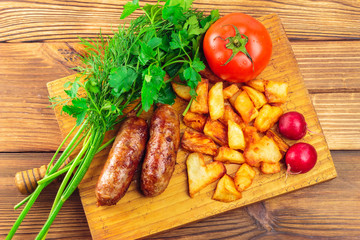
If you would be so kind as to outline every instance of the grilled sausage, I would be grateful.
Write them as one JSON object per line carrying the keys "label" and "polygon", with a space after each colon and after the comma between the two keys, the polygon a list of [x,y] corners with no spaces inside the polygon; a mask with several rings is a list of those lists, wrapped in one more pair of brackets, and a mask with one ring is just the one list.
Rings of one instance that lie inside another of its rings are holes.
{"label": "grilled sausage", "polygon": [[163,192],[167,187],[174,170],[176,161],[176,154],[179,147],[180,139],[180,126],[179,117],[176,111],[169,105],[159,105],[152,117],[150,127],[150,135],[142,168],[141,179],[141,190],[145,196],[156,196]]}
{"label": "grilled sausage", "polygon": [[148,136],[148,129],[146,121],[140,118],[134,117],[130,117],[124,121],[120,128],[116,138],[111,149],[104,167],[98,181],[96,188],[97,206],[108,205],[115,205],[125,194],[130,184],[136,169],[141,160],[144,153]]}

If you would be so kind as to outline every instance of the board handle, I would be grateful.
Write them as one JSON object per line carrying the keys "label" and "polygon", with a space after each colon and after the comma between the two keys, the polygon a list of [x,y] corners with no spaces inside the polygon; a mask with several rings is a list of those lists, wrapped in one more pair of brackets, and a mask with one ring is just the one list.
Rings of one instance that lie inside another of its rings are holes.
{"label": "board handle", "polygon": [[[48,165],[42,165],[41,167],[37,168],[35,168],[23,171],[20,171],[15,174],[15,184],[20,192],[20,193],[25,194],[29,194],[33,192],[36,188],[38,184],[36,182],[40,180],[45,176]],[[60,169],[70,162],[69,158],[61,165]]]}

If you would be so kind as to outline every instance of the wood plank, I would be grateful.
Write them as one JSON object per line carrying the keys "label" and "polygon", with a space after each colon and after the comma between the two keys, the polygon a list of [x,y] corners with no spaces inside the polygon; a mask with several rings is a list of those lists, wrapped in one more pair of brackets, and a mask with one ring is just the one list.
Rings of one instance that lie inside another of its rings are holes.
{"label": "wood plank", "polygon": [[291,43],[293,49],[306,85],[310,93],[326,93],[333,92],[337,93],[342,92],[360,92],[360,55],[360,41],[296,41]]}
{"label": "wood plank", "polygon": [[[0,42],[7,42],[62,41],[78,41],[78,36],[85,37],[96,37],[100,28],[104,34],[112,34],[112,28],[116,28],[121,22],[119,18],[126,0],[99,0],[93,1],[83,0],[67,2],[52,0],[41,0],[37,1],[31,0],[22,1],[18,0],[6,0],[0,2]],[[256,1],[246,0],[242,1],[226,0],[221,1],[205,0],[196,0],[194,4],[195,8],[208,13],[212,9],[219,9],[222,15],[236,11],[244,12],[256,17],[274,13],[278,14],[283,21],[285,28],[290,39],[323,39],[360,39],[360,2],[352,0],[339,1],[335,0],[314,1],[308,0],[297,0],[290,3],[286,0],[272,1],[262,0]],[[155,1],[141,1],[142,5]],[[138,16],[139,12],[133,15]]]}
{"label": "wood plank", "polygon": [[[358,149],[360,140],[356,137],[360,135],[360,92],[355,93],[337,93],[327,94],[329,93],[312,94],[311,97],[313,103],[316,107],[316,111],[325,135],[328,143],[332,145],[332,149],[339,150],[346,146],[346,149]],[[352,120],[357,119],[357,122]]]}
{"label": "wood plank", "polygon": [[[61,140],[57,123],[52,110],[48,108],[49,104],[46,83],[50,81],[75,73],[70,69],[80,64],[77,54],[82,53],[81,45],[74,43],[0,43],[0,103],[0,135],[0,151],[54,151],[57,147]],[[359,113],[360,103],[360,58],[357,53],[360,52],[360,41],[314,41],[308,42],[296,41],[291,43],[302,74],[323,128],[330,149],[360,149],[359,128],[354,128],[360,121]],[[317,100],[327,98],[326,102]],[[340,103],[341,107],[332,107]]]}
{"label": "wood plank", "polygon": [[75,57],[76,51],[74,47],[66,44],[49,44],[38,43],[25,45],[11,44],[0,44],[0,100],[1,104],[0,115],[0,128],[1,142],[0,151],[12,152],[19,151],[51,151],[57,148],[61,140],[60,132],[49,101],[46,87],[46,83],[61,76],[65,76],[75,73],[70,68],[77,64]]}
{"label": "wood plank", "polygon": [[[14,211],[12,207],[22,200],[26,196],[20,194],[14,183],[14,177],[16,172],[37,167],[47,163],[52,156],[52,153],[0,153],[0,180],[1,184],[0,193],[0,238],[4,239],[13,224],[23,208]],[[79,196],[78,191],[74,191],[76,192],[69,198],[53,224],[47,239],[91,239],[89,229]],[[45,189],[23,222],[14,238],[15,239],[34,239],[37,234],[46,220],[52,205],[52,200],[55,198],[56,192],[60,184],[54,182]]]}
{"label": "wood plank", "polygon": [[[222,203],[211,199],[216,184],[210,185],[193,198],[188,195],[187,177],[185,163],[187,157],[189,153],[180,147],[177,156],[175,170],[167,189],[160,195],[150,199],[143,196],[138,190],[138,177],[135,176],[133,181],[125,195],[116,206],[106,207],[96,207],[96,200],[94,189],[108,152],[104,151],[94,158],[91,165],[79,187],[79,191],[93,239],[108,239],[137,238],[144,237],[207,217],[254,203],[301,188],[328,180],[337,177],[333,162],[315,112],[300,74],[293,52],[277,15],[269,15],[258,19],[268,28],[273,41],[273,55],[268,67],[261,74],[258,78],[288,82],[289,86],[289,93],[286,103],[281,106],[285,111],[298,111],[304,114],[308,124],[308,128],[317,133],[305,136],[302,141],[310,143],[316,148],[318,155],[318,161],[315,168],[303,175],[287,176],[284,165],[280,173],[269,175],[259,174],[254,181],[249,189],[243,192],[243,198],[230,203]],[[64,95],[63,88],[64,83],[74,78],[74,75],[48,83],[48,87],[50,96]],[[64,134],[68,133],[72,128],[74,121],[69,117],[60,114],[61,109],[56,107],[55,111],[61,130]],[[188,103],[178,98],[173,106],[181,115]],[[227,172],[230,176],[240,167],[236,165],[227,165]],[[151,111],[140,115],[147,120],[151,117]],[[186,127],[181,120],[181,129],[183,133]],[[112,137],[115,133],[109,133],[108,138]],[[293,144],[294,140],[288,143]]]}
{"label": "wood plank", "polygon": [[[308,239],[312,238],[321,239],[360,239],[360,224],[359,220],[360,210],[360,181],[358,177],[359,168],[356,164],[360,151],[333,151],[331,152],[339,177],[328,182],[323,183],[245,207],[237,209],[224,213],[179,228],[155,235],[149,239],[240,239]],[[51,153],[0,153],[0,181],[2,185],[0,190],[0,238],[4,239],[19,213],[11,208],[24,197],[17,190],[13,182],[15,173],[24,169],[36,167],[47,162],[52,155]],[[66,203],[53,224],[48,235],[49,239],[91,239],[90,232],[79,199],[77,191]],[[54,188],[45,190],[23,223],[14,239],[34,239],[45,220],[46,215],[50,209],[52,200],[55,194]]]}

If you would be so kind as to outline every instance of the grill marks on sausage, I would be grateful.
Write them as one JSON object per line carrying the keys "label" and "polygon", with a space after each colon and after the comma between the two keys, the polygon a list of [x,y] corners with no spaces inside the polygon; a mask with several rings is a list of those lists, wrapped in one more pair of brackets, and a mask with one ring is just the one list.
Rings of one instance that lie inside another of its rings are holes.
{"label": "grill marks on sausage", "polygon": [[168,185],[175,168],[177,151],[180,143],[180,123],[178,113],[169,105],[159,105],[152,117],[150,129],[150,138],[147,144],[148,134],[148,129],[145,120],[135,117],[130,117],[122,124],[98,181],[96,188],[97,205],[115,205],[125,194],[129,186],[146,148],[146,155],[142,166],[141,179],[141,189],[145,196],[156,196],[162,193]]}
{"label": "grill marks on sausage", "polygon": [[131,117],[125,120],[120,129],[111,149],[104,167],[98,181],[96,188],[97,206],[108,205],[115,205],[125,194],[130,184],[138,165],[140,162],[145,151],[146,143],[148,136],[148,130],[147,123],[143,119],[135,117]]}
{"label": "grill marks on sausage", "polygon": [[179,117],[176,111],[169,105],[160,105],[156,110],[151,120],[150,133],[150,138],[147,147],[141,175],[141,190],[145,196],[156,196],[162,193],[166,189],[175,168],[176,158],[176,154],[179,147],[180,139],[180,126]]}

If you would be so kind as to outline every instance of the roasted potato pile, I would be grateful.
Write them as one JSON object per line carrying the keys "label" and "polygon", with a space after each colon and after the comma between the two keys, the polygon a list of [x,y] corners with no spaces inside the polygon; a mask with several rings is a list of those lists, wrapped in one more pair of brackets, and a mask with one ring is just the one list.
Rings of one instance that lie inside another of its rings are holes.
{"label": "roasted potato pile", "polygon": [[[280,162],[289,146],[271,129],[283,113],[281,105],[286,102],[288,87],[288,83],[265,80],[253,80],[243,84],[231,84],[219,81],[210,81],[204,78],[198,85],[196,90],[197,96],[192,101],[189,110],[183,117],[184,124],[188,127],[183,134],[181,142],[182,148],[190,152],[186,162],[188,175],[189,193],[191,197],[210,184],[218,180],[212,199],[224,202],[229,202],[242,198],[242,192],[250,187],[257,173],[268,174],[278,173],[281,168]],[[178,84],[173,84],[173,89],[178,96],[187,101],[191,100],[188,87]],[[232,176],[226,172],[225,164],[239,164],[238,171]],[[206,164],[204,160],[204,154],[212,156],[212,162]]]}

